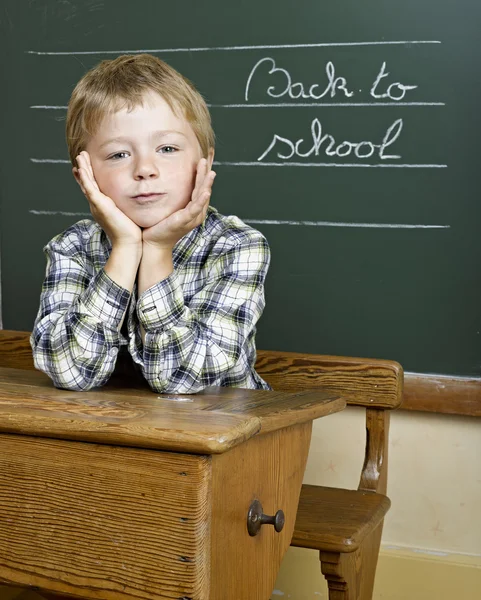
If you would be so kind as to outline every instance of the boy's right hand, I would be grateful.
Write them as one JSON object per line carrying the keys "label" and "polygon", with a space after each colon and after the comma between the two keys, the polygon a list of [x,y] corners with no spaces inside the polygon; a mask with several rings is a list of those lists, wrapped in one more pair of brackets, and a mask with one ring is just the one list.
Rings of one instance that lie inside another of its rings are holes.
{"label": "boy's right hand", "polygon": [[107,235],[114,246],[120,247],[136,245],[142,248],[142,230],[117,207],[111,198],[101,192],[95,179],[89,155],[86,151],[82,151],[76,158],[78,167],[76,171],[76,178],[81,188],[89,203],[91,212],[96,222],[100,225]]}

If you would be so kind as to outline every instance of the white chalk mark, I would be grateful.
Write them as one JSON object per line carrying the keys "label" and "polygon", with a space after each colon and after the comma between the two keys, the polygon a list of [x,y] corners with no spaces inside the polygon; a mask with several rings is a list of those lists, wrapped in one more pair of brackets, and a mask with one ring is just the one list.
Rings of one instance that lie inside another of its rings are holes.
{"label": "white chalk mark", "polygon": [[[323,132],[323,127],[319,119],[315,118],[311,123],[311,133],[313,144],[307,151],[302,151],[300,146],[304,144],[304,138],[300,138],[296,142],[275,134],[268,148],[256,159],[261,164],[279,142],[288,148],[287,153],[277,152],[277,157],[283,161],[292,161],[294,157],[304,159],[310,158],[313,154],[317,159],[321,150],[321,146],[327,141],[327,146],[322,149],[327,157],[340,158],[348,160],[352,153],[359,159],[370,159],[374,160],[378,158],[382,161],[389,159],[401,159],[401,155],[393,154],[385,154],[386,149],[395,143],[400,135],[403,128],[403,119],[396,119],[387,130],[381,143],[377,144],[368,141],[352,142],[346,140],[338,144],[333,136]],[[376,151],[378,156],[372,158]],[[367,152],[363,149],[367,147]]]}
{"label": "white chalk mark", "polygon": [[46,159],[30,158],[30,161],[34,163],[44,163],[63,164],[70,164],[70,160],[64,159]]}
{"label": "white chalk mark", "polygon": [[[420,106],[445,106],[445,102],[398,102],[393,101],[389,102],[352,103],[317,103],[313,102],[309,103],[254,103],[250,104],[246,103],[236,104],[206,104],[210,108],[281,108],[304,107],[365,107]],[[42,105],[31,105],[30,109],[57,110],[67,110],[68,106]]]}
{"label": "white chalk mark", "polygon": [[377,88],[382,79],[387,78],[390,74],[386,70],[386,61],[384,61],[374,83],[373,84],[370,91],[370,95],[377,100],[384,98],[389,98],[390,100],[401,101],[405,97],[407,92],[411,91],[419,87],[416,85],[406,85],[400,82],[394,82],[389,85],[384,93],[378,93]]}
{"label": "white chalk mark", "polygon": [[[323,221],[303,221],[281,220],[249,219],[241,218],[244,222],[252,224],[283,225],[306,226],[329,227],[369,228],[400,229],[449,229],[450,225],[427,225],[368,223],[351,223]],[[91,217],[91,213],[60,211],[40,210],[32,209],[28,213],[38,216],[46,216]]]}
{"label": "white chalk mark", "polygon": [[348,168],[447,168],[448,165],[444,164],[394,164],[378,163],[374,164],[358,163],[316,163],[286,162],[281,163],[273,162],[234,162],[214,161],[215,166],[265,167],[325,167]]}
{"label": "white chalk mark", "polygon": [[[214,166],[259,167],[326,167],[349,168],[447,168],[447,164],[387,164],[383,163],[379,164],[343,163],[312,163],[290,162],[279,163],[269,162],[236,162],[214,161]],[[63,164],[71,164],[69,160],[65,159],[47,159],[29,158],[32,163]]]}
{"label": "white chalk mark", "polygon": [[29,107],[32,109],[38,109],[57,110],[67,110],[68,106],[48,105],[33,105]]}
{"label": "white chalk mark", "polygon": [[87,212],[86,213],[80,212],[57,211],[39,210],[31,209],[33,210],[29,210],[29,213],[34,215],[41,216],[65,216],[72,217],[70,216],[81,217],[92,217],[91,213]]}
{"label": "white chalk mark", "polygon": [[208,104],[208,108],[280,108],[303,107],[368,107],[413,106],[445,106],[445,103],[441,102],[398,102],[392,101],[390,102],[353,103],[317,103],[313,102],[309,103],[282,103],[246,104]]}
{"label": "white chalk mark", "polygon": [[393,229],[449,229],[451,225],[427,225],[405,224],[373,223],[357,223],[322,221],[302,221],[280,220],[241,219],[246,223],[253,224],[279,225],[300,226],[333,227],[362,228]]}
{"label": "white chalk mark", "polygon": [[149,49],[125,50],[103,50],[81,51],[63,51],[53,52],[29,50],[25,53],[36,55],[49,55],[54,56],[67,55],[120,54],[160,53],[177,52],[193,52],[226,51],[261,50],[270,49],[284,49],[309,48],[332,47],[367,46],[431,44],[441,44],[440,40],[411,40],[409,41],[377,41],[355,42],[316,43],[306,44],[289,44],[267,45],[254,45],[207,47],[196,47]]}
{"label": "white chalk mark", "polygon": [[[259,167],[326,167],[349,168],[447,168],[448,164],[387,164],[383,163],[379,164],[343,163],[312,163],[290,162],[279,163],[271,162],[236,162],[214,161],[214,166]],[[69,160],[65,159],[47,159],[29,158],[32,163],[65,164],[71,164]]]}
{"label": "white chalk mark", "polygon": [[308,92],[304,89],[304,85],[300,82],[293,83],[290,73],[285,69],[276,66],[276,61],[271,57],[264,57],[255,64],[250,73],[247,80],[244,93],[244,98],[245,102],[249,102],[249,91],[252,80],[257,71],[263,63],[270,63],[271,67],[267,74],[281,73],[284,79],[285,87],[282,92],[276,91],[276,86],[269,86],[267,89],[267,95],[273,98],[281,98],[287,94],[293,99],[297,100],[301,98],[319,101],[323,98],[328,95],[333,99],[337,93],[342,93],[344,98],[351,98],[355,93],[347,88],[347,79],[341,76],[336,76],[336,70],[333,61],[328,61],[325,66],[325,71],[327,84],[321,94],[317,93],[313,90],[320,88],[319,84],[314,84],[310,86]]}

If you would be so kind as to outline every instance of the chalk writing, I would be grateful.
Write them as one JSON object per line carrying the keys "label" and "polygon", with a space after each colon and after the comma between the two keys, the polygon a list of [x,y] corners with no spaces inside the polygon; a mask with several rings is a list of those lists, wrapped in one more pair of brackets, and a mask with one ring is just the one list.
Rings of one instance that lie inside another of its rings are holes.
{"label": "chalk writing", "polygon": [[[383,62],[381,69],[371,89],[370,93],[372,97],[377,99],[390,98],[391,100],[400,101],[405,97],[406,91],[415,89],[419,86],[413,85],[405,85],[398,82],[393,83],[389,86],[384,94],[377,94],[376,92],[378,85],[382,79],[389,76],[389,73],[385,73],[386,66],[386,62]],[[395,95],[396,89],[400,91],[400,95]]]}
{"label": "chalk writing", "polygon": [[[325,70],[327,81],[322,88],[318,82],[308,85],[301,82],[294,82],[289,71],[276,65],[276,61],[270,57],[266,57],[259,60],[250,71],[245,88],[245,101],[249,102],[249,93],[254,76],[259,77],[265,72],[265,67],[270,67],[267,73],[269,80],[276,83],[267,87],[266,94],[272,98],[281,98],[287,96],[294,100],[301,99],[319,100],[326,97],[335,98],[338,94],[345,98],[351,98],[356,92],[349,89],[347,79],[337,75],[334,63],[330,61],[326,63]],[[378,93],[378,87],[382,80],[390,75],[386,70],[386,62],[384,61],[370,90],[370,95],[376,99],[382,99],[389,98],[393,103],[401,101],[405,96],[407,92],[416,89],[418,85],[406,85],[399,82],[391,83],[384,93]]]}
{"label": "chalk writing", "polygon": [[[328,156],[346,157],[354,154],[356,158],[361,159],[371,158],[375,153],[380,160],[393,159],[401,159],[400,155],[386,153],[387,148],[393,145],[400,135],[403,127],[403,119],[396,119],[388,129],[382,141],[378,144],[368,141],[353,142],[349,141],[342,141],[339,145],[331,134],[324,133],[320,120],[316,118],[311,123],[311,131],[312,145],[304,152],[301,147],[307,145],[303,138],[293,141],[274,133],[272,141],[266,150],[257,160],[261,161],[277,146],[281,145],[281,149],[277,149],[277,157],[283,160],[288,160],[295,156],[305,158],[312,156],[318,156],[321,151]],[[310,139],[307,144],[311,143]]]}
{"label": "chalk writing", "polygon": [[318,100],[328,95],[333,99],[338,91],[343,93],[345,97],[350,97],[354,95],[354,92],[348,90],[346,86],[348,81],[343,77],[336,77],[335,68],[332,62],[327,63],[325,69],[327,77],[327,84],[324,89],[319,95],[315,90],[321,89],[318,83],[311,84],[306,94],[304,83],[299,82],[293,83],[290,73],[285,69],[276,67],[275,59],[267,57],[258,61],[251,71],[246,84],[245,93],[245,100],[248,101],[249,97],[249,90],[252,79],[260,66],[264,63],[270,63],[271,65],[268,75],[279,73],[283,75],[281,82],[284,86],[281,91],[276,92],[276,86],[269,86],[267,93],[270,97],[277,98],[281,98],[287,94],[290,98],[295,99],[301,98],[306,99],[310,98]]}

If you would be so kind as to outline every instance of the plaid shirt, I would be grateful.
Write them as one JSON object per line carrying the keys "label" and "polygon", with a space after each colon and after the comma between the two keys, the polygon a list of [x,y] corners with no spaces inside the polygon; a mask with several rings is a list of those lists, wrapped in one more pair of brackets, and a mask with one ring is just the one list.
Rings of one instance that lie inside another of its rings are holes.
{"label": "plaid shirt", "polygon": [[[255,371],[255,326],[264,308],[264,283],[270,259],[268,243],[260,233],[233,216],[224,217],[210,206],[205,222],[182,238],[173,249],[174,273],[137,297],[136,285],[131,293],[111,280],[103,270],[111,251],[110,241],[99,225],[91,220],[79,221],[49,242],[45,248],[47,267],[40,300],[40,306],[31,337],[35,366],[49,375],[57,387],[73,390],[87,390],[106,383],[114,370],[119,350],[125,346],[154,392],[195,393],[210,385],[270,389]],[[142,343],[140,324],[145,329],[145,339]]]}

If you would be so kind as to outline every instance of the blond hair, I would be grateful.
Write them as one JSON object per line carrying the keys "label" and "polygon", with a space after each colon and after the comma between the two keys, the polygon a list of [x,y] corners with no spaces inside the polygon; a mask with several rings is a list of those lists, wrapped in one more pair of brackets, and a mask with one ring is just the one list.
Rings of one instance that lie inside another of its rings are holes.
{"label": "blond hair", "polygon": [[178,117],[180,110],[193,129],[205,158],[214,147],[215,140],[209,111],[203,98],[191,82],[162,60],[149,54],[123,55],[113,60],[104,60],[85,74],[78,83],[73,91],[68,106],[66,125],[66,137],[70,159],[73,166],[77,166],[76,158],[80,152],[84,150],[90,136],[94,135],[105,116],[123,108],[130,110],[137,106],[142,105],[145,94],[152,91],[158,93]]}

